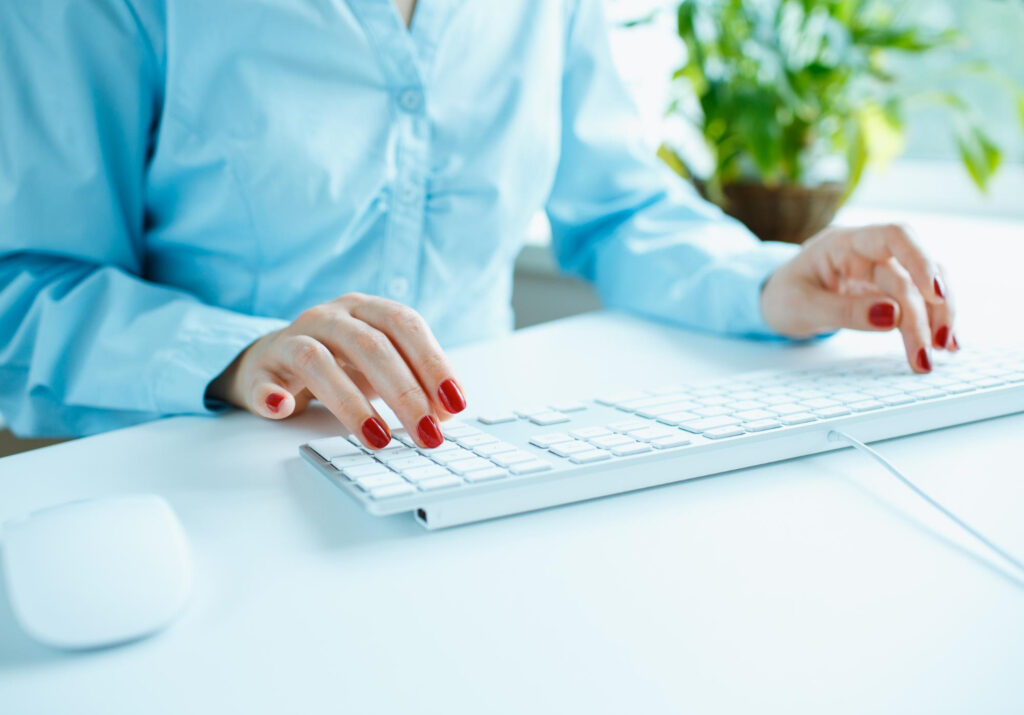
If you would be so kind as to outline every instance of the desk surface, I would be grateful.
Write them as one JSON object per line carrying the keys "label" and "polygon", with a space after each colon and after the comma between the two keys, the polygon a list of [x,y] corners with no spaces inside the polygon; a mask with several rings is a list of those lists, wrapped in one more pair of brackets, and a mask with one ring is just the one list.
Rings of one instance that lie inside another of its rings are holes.
{"label": "desk surface", "polygon": [[[45,505],[83,497],[139,491],[161,493],[176,509],[192,541],[197,579],[193,603],[178,624],[154,638],[119,649],[67,656],[35,645],[18,631],[0,594],[0,711],[7,713],[278,713],[282,712],[421,713],[625,712],[1024,713],[1024,594],[963,553],[972,546],[862,457],[849,450],[429,534],[407,517],[372,519],[298,459],[296,445],[333,429],[328,415],[317,409],[287,423],[271,423],[238,413],[219,418],[175,418],[0,460],[0,521]],[[523,331],[505,340],[453,352],[474,410],[543,398],[592,395],[598,387],[717,375],[763,366],[812,365],[843,355],[900,351],[895,336],[846,334],[806,345],[738,342],[654,325],[613,313],[596,313]],[[1024,414],[886,442],[879,448],[932,493],[1019,557],[1024,553],[1024,470],[1020,465]],[[978,230],[935,223],[930,243],[951,262],[961,292],[965,347],[996,336],[1000,300],[1019,310],[1019,260],[999,260],[990,271],[965,275],[963,230]],[[1019,228],[993,223],[983,237],[1004,254],[1021,254]]]}

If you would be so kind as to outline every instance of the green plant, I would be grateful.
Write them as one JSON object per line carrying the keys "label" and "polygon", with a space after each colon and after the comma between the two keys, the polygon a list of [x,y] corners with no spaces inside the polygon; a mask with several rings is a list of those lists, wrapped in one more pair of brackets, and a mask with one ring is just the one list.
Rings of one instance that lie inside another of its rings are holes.
{"label": "green plant", "polygon": [[[949,91],[908,92],[891,60],[894,54],[916,54],[955,49],[963,40],[954,29],[934,30],[906,22],[902,0],[684,0],[676,6],[678,35],[686,45],[687,61],[672,76],[681,82],[681,93],[668,109],[698,126],[714,159],[714,172],[705,182],[707,194],[721,203],[723,185],[750,179],[769,186],[802,185],[823,156],[845,157],[847,195],[855,189],[867,164],[883,164],[902,152],[906,109],[909,102],[937,102],[952,112],[958,148],[966,170],[983,191],[1001,164],[1002,152],[981,126],[967,101]],[[959,61],[955,69],[1005,84],[1015,94],[1024,120],[1024,92],[990,67]],[[685,161],[666,144],[658,154],[679,173],[689,176]]]}

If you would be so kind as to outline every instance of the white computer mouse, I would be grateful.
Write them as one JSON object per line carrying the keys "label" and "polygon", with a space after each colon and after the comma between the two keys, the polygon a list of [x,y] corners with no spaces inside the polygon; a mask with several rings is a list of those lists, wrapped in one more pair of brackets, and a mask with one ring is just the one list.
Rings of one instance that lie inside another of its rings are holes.
{"label": "white computer mouse", "polygon": [[128,495],[84,500],[47,508],[3,525],[2,546],[5,581],[13,614],[25,632],[36,640],[50,646],[67,649],[97,648],[130,641],[156,632],[169,625],[184,608],[191,590],[191,565],[186,539],[178,519],[164,499],[154,495]]}

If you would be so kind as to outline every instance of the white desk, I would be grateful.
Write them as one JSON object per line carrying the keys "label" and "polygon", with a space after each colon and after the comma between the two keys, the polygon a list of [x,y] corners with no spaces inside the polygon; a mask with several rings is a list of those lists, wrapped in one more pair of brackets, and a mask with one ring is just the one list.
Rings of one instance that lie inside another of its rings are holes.
{"label": "white desk", "polygon": [[[70,498],[137,491],[160,493],[176,508],[192,541],[198,581],[190,610],[167,633],[124,648],[73,656],[35,646],[17,631],[6,603],[0,599],[0,713],[24,713],[669,713],[673,712],[844,713],[1024,713],[1024,593],[965,556],[956,544],[968,544],[868,461],[849,450],[435,533],[425,532],[407,516],[375,520],[298,459],[297,444],[332,429],[326,414],[316,411],[286,423],[268,423],[247,415],[173,419],[0,460],[0,520]],[[895,336],[845,335],[810,345],[746,344],[655,326],[612,313],[598,313],[531,329],[502,342],[454,352],[473,409],[594,393],[595,387],[719,374],[766,365],[813,364],[843,354],[899,350]],[[1024,415],[887,442],[880,448],[930,491],[1018,556],[1024,555]],[[955,280],[962,296],[964,346],[986,339],[1006,315],[1020,331],[1019,257]],[[955,266],[967,245],[1002,246],[1020,256],[1021,231],[1010,224],[991,224],[982,235],[965,237],[965,227],[936,221],[932,245]]]}

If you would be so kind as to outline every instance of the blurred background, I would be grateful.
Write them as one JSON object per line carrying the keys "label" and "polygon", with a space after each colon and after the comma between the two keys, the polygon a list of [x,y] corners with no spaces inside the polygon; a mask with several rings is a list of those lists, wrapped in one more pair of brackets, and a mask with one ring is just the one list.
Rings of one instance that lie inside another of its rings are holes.
{"label": "blurred background", "polygon": [[[643,119],[645,140],[653,151],[667,143],[695,175],[705,179],[715,170],[716,159],[702,130],[701,104],[692,82],[692,67],[675,80],[672,73],[686,67],[692,54],[680,33],[680,11],[696,14],[696,49],[705,53],[704,65],[727,89],[747,80],[730,56],[716,63],[714,53],[722,54],[721,36],[753,30],[753,36],[736,44],[762,68],[783,59],[790,75],[822,76],[832,64],[848,70],[849,92],[833,102],[807,108],[812,112],[852,115],[868,106],[880,108],[864,116],[877,157],[866,166],[855,190],[843,199],[844,187],[837,189],[842,206],[837,221],[851,223],[866,219],[927,215],[974,216],[1021,222],[1020,236],[1024,240],[1024,8],[1022,0],[703,0],[669,3],[652,0],[606,0],[613,52]],[[589,286],[558,276],[547,250],[547,226],[539,216],[518,262],[514,303],[519,328],[599,306]],[[804,151],[825,155],[797,182],[813,186],[832,178],[843,184],[848,178],[844,161],[848,146]],[[729,117],[764,100],[761,116],[787,110],[787,98],[777,90],[781,77],[770,72],[751,81],[769,90],[721,111]],[[740,167],[741,174],[771,184],[773,156],[767,155],[763,172],[756,166]],[[874,63],[891,81],[877,82],[870,76]],[[890,98],[898,100],[892,117],[886,117]],[[827,93],[832,84],[818,92],[810,86],[807,95]],[[860,43],[865,52],[850,51],[850,43]],[[667,112],[674,101],[681,109]]]}

